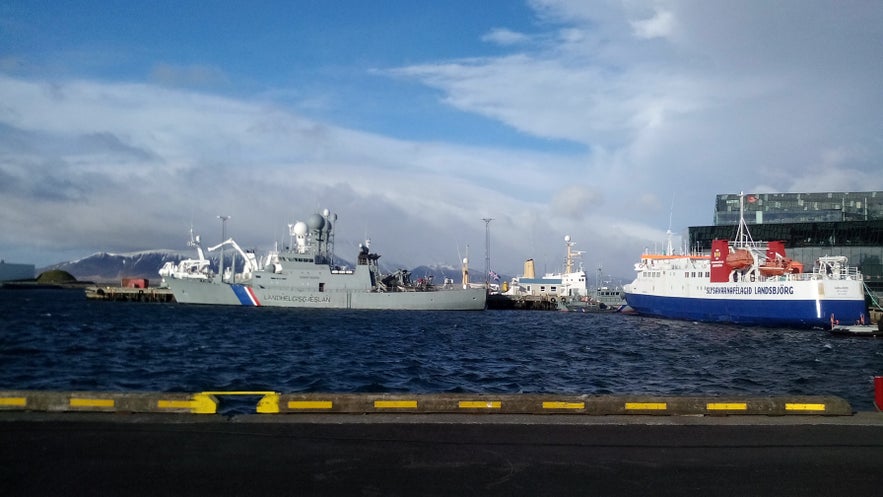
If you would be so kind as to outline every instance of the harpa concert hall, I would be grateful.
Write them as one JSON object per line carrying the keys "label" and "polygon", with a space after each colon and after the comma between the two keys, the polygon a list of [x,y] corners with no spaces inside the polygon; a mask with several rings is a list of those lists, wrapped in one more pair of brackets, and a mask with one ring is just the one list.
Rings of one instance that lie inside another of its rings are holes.
{"label": "harpa concert hall", "polygon": [[[745,194],[744,213],[752,238],[757,241],[783,240],[790,257],[810,267],[818,257],[828,255],[842,255],[847,257],[850,265],[857,266],[863,273],[867,287],[878,296],[883,295],[883,191],[865,192],[785,193]],[[713,239],[732,239],[739,221],[740,194],[720,194],[716,196],[713,226],[689,227],[689,240],[691,249],[709,250]]]}

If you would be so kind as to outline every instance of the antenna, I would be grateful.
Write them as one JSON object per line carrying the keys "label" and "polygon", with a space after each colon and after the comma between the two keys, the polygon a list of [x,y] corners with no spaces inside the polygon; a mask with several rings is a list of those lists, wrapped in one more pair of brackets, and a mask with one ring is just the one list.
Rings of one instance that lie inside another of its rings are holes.
{"label": "antenna", "polygon": [[744,192],[740,192],[739,196],[740,206],[739,224],[737,230],[735,246],[743,248],[747,247],[751,244],[753,244],[753,240],[744,217],[744,200],[745,196]]}
{"label": "antenna", "polygon": [[670,209],[670,214],[669,225],[668,229],[666,233],[667,237],[667,244],[666,255],[674,255],[673,247],[672,242],[672,235],[673,237],[672,227],[673,211],[675,195],[673,191],[671,204]]}

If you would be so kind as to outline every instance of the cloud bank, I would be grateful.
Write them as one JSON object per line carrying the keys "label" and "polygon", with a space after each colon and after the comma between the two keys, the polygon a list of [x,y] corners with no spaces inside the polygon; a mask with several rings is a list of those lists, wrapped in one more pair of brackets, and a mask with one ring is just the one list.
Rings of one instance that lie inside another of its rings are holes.
{"label": "cloud bank", "polygon": [[[883,10],[871,2],[796,1],[758,2],[533,0],[533,29],[529,32],[494,21],[478,43],[494,45],[501,53],[370,69],[392,84],[408,83],[434,90],[438,106],[517,131],[526,138],[524,146],[462,144],[445,137],[420,141],[304,115],[272,97],[274,91],[247,95],[224,92],[236,81],[215,63],[183,64],[151,62],[143,81],[123,81],[86,75],[59,77],[24,71],[21,57],[5,57],[0,69],[0,251],[7,260],[46,264],[100,250],[119,251],[183,247],[191,223],[209,240],[220,239],[219,215],[231,215],[227,230],[245,245],[263,249],[284,238],[286,225],[326,206],[338,214],[338,253],[345,259],[366,236],[390,264],[454,263],[468,251],[475,267],[484,267],[484,217],[491,217],[492,265],[496,271],[517,274],[525,257],[537,259],[540,271],[560,268],[566,233],[586,252],[586,267],[628,277],[633,259],[646,247],[661,243],[670,223],[677,234],[690,226],[711,224],[714,194],[735,192],[842,191],[883,190],[880,168],[883,121],[883,66],[877,53],[883,41]],[[393,108],[411,103],[393,100],[380,103]]]}

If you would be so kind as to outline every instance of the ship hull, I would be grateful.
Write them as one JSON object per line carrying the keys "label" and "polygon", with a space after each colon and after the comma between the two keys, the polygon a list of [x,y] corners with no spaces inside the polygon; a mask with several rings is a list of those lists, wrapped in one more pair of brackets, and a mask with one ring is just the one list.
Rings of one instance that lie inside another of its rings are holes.
{"label": "ship hull", "polygon": [[805,281],[776,286],[765,284],[704,284],[704,295],[679,295],[671,290],[664,295],[650,291],[641,291],[641,285],[627,285],[625,296],[628,304],[638,314],[655,317],[696,321],[772,327],[809,328],[831,328],[833,318],[835,324],[860,322],[866,315],[866,308],[861,281]]}
{"label": "ship hull", "polygon": [[167,279],[167,283],[178,303],[189,304],[310,308],[346,309],[403,310],[485,310],[486,291],[481,289],[386,292],[379,292],[357,289],[347,289],[331,290],[325,292],[271,289],[256,287],[249,284],[231,284],[208,280],[189,280]]}

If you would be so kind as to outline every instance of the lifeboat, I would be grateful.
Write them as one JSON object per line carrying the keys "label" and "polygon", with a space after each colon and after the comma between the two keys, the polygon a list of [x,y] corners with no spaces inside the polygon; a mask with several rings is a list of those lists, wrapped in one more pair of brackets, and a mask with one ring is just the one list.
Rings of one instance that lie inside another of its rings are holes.
{"label": "lifeboat", "polygon": [[748,250],[739,249],[727,255],[725,263],[733,269],[743,269],[751,266],[755,262],[751,254]]}
{"label": "lifeboat", "polygon": [[764,276],[782,276],[785,272],[785,268],[780,266],[761,266],[759,269],[761,274]]}
{"label": "lifeboat", "polygon": [[785,259],[769,260],[758,268],[763,276],[780,276],[787,273],[792,274],[803,273],[803,265],[802,263],[786,258]]}

